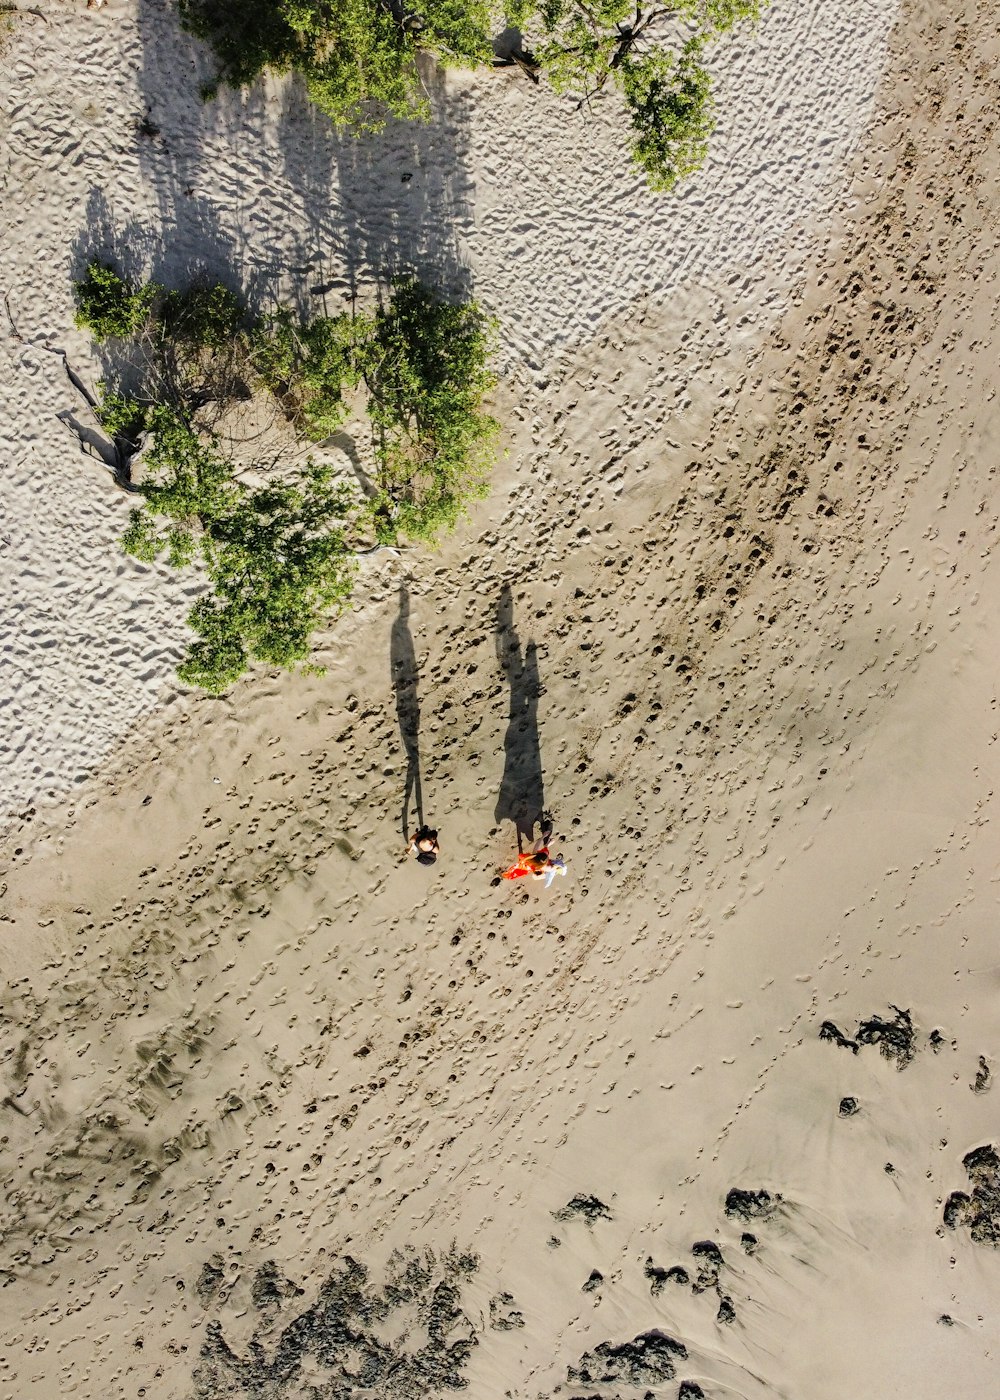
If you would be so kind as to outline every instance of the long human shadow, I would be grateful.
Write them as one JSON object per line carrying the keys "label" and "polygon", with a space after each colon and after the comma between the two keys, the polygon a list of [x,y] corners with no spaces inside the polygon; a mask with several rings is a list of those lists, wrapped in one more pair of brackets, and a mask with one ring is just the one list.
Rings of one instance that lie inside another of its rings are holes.
{"label": "long human shadow", "polygon": [[404,796],[401,817],[403,839],[407,839],[409,832],[409,814],[411,799],[414,804],[418,828],[424,826],[419,744],[419,727],[420,713],[418,687],[419,676],[414,646],[409,624],[409,595],[405,581],[400,583],[399,610],[392,627],[390,642],[390,667],[391,681],[395,697],[397,718],[407,763]]}
{"label": "long human shadow", "polygon": [[540,823],[544,808],[544,784],[538,730],[538,701],[541,693],[536,646],[531,640],[523,649],[514,625],[512,596],[510,586],[505,584],[499,598],[495,636],[497,659],[510,687],[508,723],[504,741],[504,770],[495,811],[496,823],[510,820],[515,823],[519,852],[532,843],[536,821]]}

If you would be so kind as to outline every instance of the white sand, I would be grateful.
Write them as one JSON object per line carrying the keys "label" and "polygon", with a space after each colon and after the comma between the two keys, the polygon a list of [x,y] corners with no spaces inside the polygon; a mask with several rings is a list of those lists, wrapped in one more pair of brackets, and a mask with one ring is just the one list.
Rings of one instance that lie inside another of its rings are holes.
{"label": "white sand", "polygon": [[[998,698],[997,411],[996,14],[978,0],[957,0],[952,17],[908,4],[893,36],[877,109],[839,186],[799,229],[762,231],[749,304],[720,261],[672,294],[634,299],[605,266],[607,319],[588,332],[590,273],[565,342],[511,271],[510,343],[542,372],[510,374],[499,403],[515,434],[491,498],[437,555],[372,565],[358,607],[327,640],[325,678],[260,677],[224,703],[186,699],[143,720],[73,802],[13,828],[3,858],[3,1302],[0,1396],[248,1396],[247,1368],[267,1365],[345,1253],[381,1274],[392,1248],[458,1245],[481,1256],[461,1302],[479,1338],[466,1368],[470,1397],[670,1396],[689,1378],[711,1399],[987,1396],[994,1388],[1000,1253],[942,1225],[945,1198],[968,1185],[962,1155],[999,1138],[992,1085],[973,1093],[981,1055],[996,1071]],[[496,823],[510,692],[497,660],[495,626],[504,581],[522,656],[537,642],[537,718],[545,793],[571,873],[548,892],[489,884],[512,850],[512,823]],[[405,763],[388,668],[399,586],[406,583],[419,677],[424,803],[445,851],[433,872],[399,861]],[[567,1375],[588,1351],[654,1330],[685,1344],[673,1380],[593,1383]],[[900,1071],[871,1044],[854,1053],[818,1037],[825,1019],[847,1034],[894,1005],[912,1014],[914,1061]],[[330,1355],[315,1351],[263,1393],[296,1397],[331,1382]],[[748,1224],[723,1213],[731,1187],[780,1194],[775,1217]],[[722,1249],[718,1287],[692,1292],[701,1241]],[[611,1219],[554,1219],[574,1195],[599,1197]],[[507,1291],[520,1311],[523,1328],[490,1328],[490,1301]],[[769,108],[774,143],[803,149],[803,129]],[[253,1280],[271,1260],[285,1301],[269,1306]],[[45,356],[33,405],[62,390],[56,362]],[[645,1265],[690,1272],[654,1295]],[[399,1371],[354,1395],[405,1396]],[[735,1321],[717,1321],[721,1293],[732,1300]]]}

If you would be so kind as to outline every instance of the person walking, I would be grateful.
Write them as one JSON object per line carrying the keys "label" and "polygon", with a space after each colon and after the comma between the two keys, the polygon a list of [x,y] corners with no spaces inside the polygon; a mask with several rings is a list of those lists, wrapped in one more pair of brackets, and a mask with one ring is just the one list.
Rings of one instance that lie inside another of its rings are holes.
{"label": "person walking", "polygon": [[509,880],[527,877],[543,881],[545,889],[550,886],[556,875],[566,876],[566,865],[561,855],[551,857],[549,848],[553,827],[551,820],[543,819],[541,827],[541,834],[534,844],[532,852],[520,854],[516,863],[507,870],[503,872],[501,878]]}

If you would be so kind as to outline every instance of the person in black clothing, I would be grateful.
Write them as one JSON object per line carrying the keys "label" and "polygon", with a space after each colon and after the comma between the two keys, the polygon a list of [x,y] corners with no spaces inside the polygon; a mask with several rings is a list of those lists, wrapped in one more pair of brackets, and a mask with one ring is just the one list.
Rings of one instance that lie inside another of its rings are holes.
{"label": "person in black clothing", "polygon": [[424,825],[419,828],[410,838],[408,853],[415,853],[417,862],[426,865],[430,865],[436,862],[440,850],[437,838],[437,831],[431,829]]}

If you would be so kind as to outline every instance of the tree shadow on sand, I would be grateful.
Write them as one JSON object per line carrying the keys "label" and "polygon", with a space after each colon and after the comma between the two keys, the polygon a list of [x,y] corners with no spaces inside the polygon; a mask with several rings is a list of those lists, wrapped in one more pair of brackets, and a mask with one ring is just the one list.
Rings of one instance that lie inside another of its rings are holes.
{"label": "tree shadow on sand", "polygon": [[473,185],[468,172],[469,97],[451,90],[434,64],[421,65],[421,80],[430,102],[433,118],[426,122],[388,120],[382,133],[360,136],[340,130],[309,101],[304,82],[298,76],[259,79],[243,90],[224,86],[206,103],[199,95],[200,86],[212,79],[217,65],[209,48],[181,29],[176,9],[157,0],[139,0],[138,21],[142,55],[135,129],[142,181],[156,224],[150,271],[169,286],[188,285],[195,277],[236,283],[255,314],[290,300],[301,316],[334,315],[408,273],[448,297],[469,297],[472,280],[465,239],[473,229]]}
{"label": "tree shadow on sand", "polygon": [[533,842],[535,824],[541,822],[544,806],[544,787],[537,720],[539,695],[543,692],[539,677],[536,645],[530,640],[523,649],[514,625],[511,587],[505,583],[499,599],[495,635],[497,659],[510,687],[509,716],[504,742],[504,771],[494,815],[497,823],[509,820],[515,822],[519,853]]}
{"label": "tree shadow on sand", "polygon": [[409,625],[409,594],[405,581],[400,583],[399,610],[392,627],[390,642],[390,670],[400,734],[407,762],[404,797],[401,815],[401,826],[404,841],[408,838],[410,805],[413,801],[418,828],[424,826],[419,744],[419,727],[420,713],[418,689],[419,676],[412,636]]}

